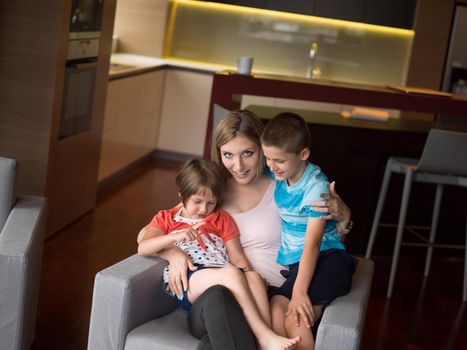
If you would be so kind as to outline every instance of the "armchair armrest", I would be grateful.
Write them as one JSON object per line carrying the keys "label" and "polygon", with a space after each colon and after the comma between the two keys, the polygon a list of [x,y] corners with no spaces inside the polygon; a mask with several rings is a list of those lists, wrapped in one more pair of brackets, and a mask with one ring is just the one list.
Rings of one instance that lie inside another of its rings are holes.
{"label": "armchair armrest", "polygon": [[124,350],[126,335],[136,327],[151,320],[168,314],[177,308],[177,304],[164,290],[162,280],[162,274],[167,262],[159,257],[143,257],[136,254],[98,273],[95,278],[92,306],[88,346],[88,350],[102,350],[113,349]]}
{"label": "armchair armrest", "polygon": [[371,260],[359,258],[359,262],[356,270],[353,276],[353,280],[351,290],[347,295],[340,297],[333,301],[325,310],[318,328],[316,340],[316,350],[330,350],[334,349],[353,350],[359,349],[360,343],[365,321],[367,307],[372,281],[374,268],[374,264]]}
{"label": "armchair armrest", "polygon": [[45,198],[29,196],[18,196],[15,204],[10,213],[0,234],[0,349],[25,349],[30,347],[34,337],[35,325],[37,313],[41,266],[45,231],[45,222],[46,202]]}

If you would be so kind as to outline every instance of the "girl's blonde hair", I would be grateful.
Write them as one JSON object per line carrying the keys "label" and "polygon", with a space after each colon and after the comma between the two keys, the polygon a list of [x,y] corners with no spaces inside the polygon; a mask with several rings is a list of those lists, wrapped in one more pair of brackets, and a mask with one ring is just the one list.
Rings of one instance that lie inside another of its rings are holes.
{"label": "girl's blonde hair", "polygon": [[212,161],[201,159],[191,159],[184,165],[177,175],[175,180],[183,205],[186,205],[186,202],[192,195],[197,194],[209,189],[217,199],[217,203],[216,207],[221,207],[225,190],[225,180],[218,165]]}
{"label": "girl's blonde hair", "polygon": [[259,149],[259,160],[256,175],[258,178],[262,175],[265,167],[264,158],[261,149],[261,144],[260,140],[264,127],[264,125],[260,119],[252,112],[247,110],[231,111],[227,116],[223,118],[215,130],[212,138],[211,151],[211,158],[221,169],[222,174],[226,179],[231,175],[222,163],[222,158],[220,148],[237,136],[242,136],[246,137],[255,143]]}

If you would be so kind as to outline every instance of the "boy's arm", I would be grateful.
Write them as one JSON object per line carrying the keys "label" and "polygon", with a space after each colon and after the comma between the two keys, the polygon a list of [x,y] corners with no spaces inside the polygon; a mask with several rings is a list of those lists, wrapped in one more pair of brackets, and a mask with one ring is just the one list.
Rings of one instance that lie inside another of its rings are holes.
{"label": "boy's arm", "polygon": [[232,264],[246,272],[247,271],[251,270],[251,266],[241,246],[239,237],[235,237],[224,243],[230,260]]}
{"label": "boy's arm", "polygon": [[314,322],[314,317],[311,300],[308,295],[308,290],[314,274],[320,251],[320,247],[326,222],[319,218],[310,218],[308,219],[303,252],[300,261],[298,273],[293,289],[292,298],[289,304],[287,315],[292,316],[296,321],[298,326],[300,321],[300,316],[309,328]]}

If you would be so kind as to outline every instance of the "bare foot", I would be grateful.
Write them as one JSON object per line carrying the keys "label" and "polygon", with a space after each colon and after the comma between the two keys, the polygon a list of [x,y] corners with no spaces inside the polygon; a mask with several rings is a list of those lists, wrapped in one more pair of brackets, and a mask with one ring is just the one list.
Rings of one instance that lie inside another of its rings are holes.
{"label": "bare foot", "polygon": [[299,336],[290,339],[285,337],[280,336],[272,332],[269,336],[265,337],[264,341],[260,341],[260,346],[261,350],[289,350],[294,349],[297,344],[301,341],[301,337]]}

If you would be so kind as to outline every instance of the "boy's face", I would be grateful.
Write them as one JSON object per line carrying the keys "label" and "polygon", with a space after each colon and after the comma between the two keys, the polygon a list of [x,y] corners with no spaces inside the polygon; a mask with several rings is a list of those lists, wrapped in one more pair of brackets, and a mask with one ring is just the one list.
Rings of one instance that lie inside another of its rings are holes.
{"label": "boy's face", "polygon": [[185,201],[184,208],[182,215],[187,218],[194,219],[203,219],[209,215],[215,210],[217,202],[217,198],[213,195],[211,190],[205,187],[204,189],[192,195]]}
{"label": "boy's face", "polygon": [[287,180],[290,186],[294,184],[302,177],[307,165],[307,159],[309,155],[309,150],[307,147],[298,154],[291,153],[274,146],[268,146],[262,145],[263,152],[268,166],[275,176],[276,180],[282,181]]}

